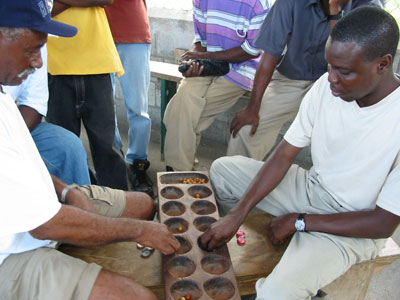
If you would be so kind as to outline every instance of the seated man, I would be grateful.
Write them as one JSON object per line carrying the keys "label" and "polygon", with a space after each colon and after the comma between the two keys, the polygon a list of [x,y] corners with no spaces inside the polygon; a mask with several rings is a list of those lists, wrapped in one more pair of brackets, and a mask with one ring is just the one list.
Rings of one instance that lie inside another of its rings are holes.
{"label": "seated man", "polygon": [[197,147],[200,141],[200,133],[209,127],[218,115],[224,112],[234,105],[243,94],[252,90],[254,75],[257,67],[260,51],[254,44],[254,40],[263,21],[269,10],[269,5],[267,0],[252,1],[248,0],[227,0],[215,1],[195,0],[193,11],[195,38],[191,51],[184,53],[181,59],[186,61],[192,59],[205,59],[222,60],[230,63],[230,72],[223,76],[212,76],[200,77],[202,70],[198,64],[193,63],[186,72],[177,92],[167,106],[164,118],[164,122],[167,130],[165,142],[165,160],[169,170],[192,170],[194,164]]}
{"label": "seated man", "polygon": [[[335,25],[327,42],[325,54],[330,70],[318,80],[304,98],[297,116],[278,148],[265,163],[241,156],[225,157],[218,160],[211,167],[211,177],[219,204],[224,212],[230,209],[227,215],[212,225],[210,229],[201,236],[203,246],[211,249],[230,240],[248,214],[255,206],[277,217],[270,224],[269,233],[272,243],[279,244],[291,237],[289,245],[279,263],[268,277],[256,282],[257,299],[309,299],[325,286],[347,271],[352,265],[376,257],[385,244],[385,238],[390,237],[400,222],[400,128],[399,124],[400,106],[400,81],[393,71],[392,65],[399,38],[399,32],[395,19],[381,8],[371,7],[360,7],[349,13]],[[310,171],[291,164],[301,149],[310,144],[314,166]]]}
{"label": "seated man", "polygon": [[[56,191],[46,168],[40,156],[29,132],[12,98],[4,94],[1,88],[0,99],[0,186],[0,198],[4,207],[0,210],[0,299],[89,299],[105,299],[112,295],[116,298],[149,299],[156,299],[153,293],[126,277],[104,270],[94,264],[89,264],[61,253],[53,249],[56,241],[83,246],[99,245],[119,241],[137,241],[144,245],[156,248],[166,254],[171,254],[179,247],[179,243],[168,230],[166,226],[152,222],[133,219],[151,217],[153,205],[151,200],[146,194],[135,194],[98,187],[90,187],[68,190],[62,182],[56,182]],[[33,70],[42,66],[40,49],[46,42],[48,33],[63,36],[72,36],[77,33],[75,28],[50,20],[50,13],[44,0],[15,0],[2,3],[0,12],[0,85],[19,85]],[[78,203],[80,207],[96,208],[97,214],[75,207]],[[82,192],[92,198],[95,205],[91,206],[87,198]]]}
{"label": "seated man", "polygon": [[18,107],[37,147],[41,156],[44,161],[49,172],[63,181],[68,184],[76,183],[80,185],[91,184],[88,169],[86,152],[80,139],[73,133],[59,126],[42,121],[43,116],[47,114],[48,89],[47,70],[47,53],[46,46],[44,46],[41,53],[43,62],[43,66],[37,70],[18,86],[5,86],[4,91],[9,94],[17,101]]}

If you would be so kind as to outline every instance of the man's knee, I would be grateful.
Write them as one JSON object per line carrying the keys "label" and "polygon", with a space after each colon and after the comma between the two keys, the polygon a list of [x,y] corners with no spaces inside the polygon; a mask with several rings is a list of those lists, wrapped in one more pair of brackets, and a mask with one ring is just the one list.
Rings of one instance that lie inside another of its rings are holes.
{"label": "man's knee", "polygon": [[97,300],[102,299],[110,299],[110,295],[113,299],[138,299],[153,300],[157,300],[156,296],[148,289],[129,278],[113,272],[109,271],[103,269],[99,274],[94,285],[89,298],[90,300],[95,299]]}
{"label": "man's knee", "polygon": [[143,219],[152,220],[154,216],[155,210],[154,201],[148,194],[140,192],[126,192],[126,204],[125,209],[122,215],[123,217],[127,217],[139,219]]}

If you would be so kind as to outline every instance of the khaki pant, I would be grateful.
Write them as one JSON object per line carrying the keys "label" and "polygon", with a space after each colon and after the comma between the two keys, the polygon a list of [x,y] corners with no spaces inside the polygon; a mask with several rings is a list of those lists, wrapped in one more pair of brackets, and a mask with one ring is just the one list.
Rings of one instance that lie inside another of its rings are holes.
{"label": "khaki pant", "polygon": [[[317,232],[297,232],[293,236],[286,251],[278,264],[267,278],[259,279],[256,284],[257,299],[291,300],[308,299],[316,294],[319,289],[327,285],[344,273],[354,264],[367,260],[375,258],[384,246],[385,239],[378,240],[346,237]],[[257,204],[257,208],[276,216],[292,213],[327,214],[338,213],[347,211],[327,192],[319,182],[314,170],[307,171],[294,164],[279,185],[267,196]],[[238,203],[251,182],[262,166],[263,162],[241,156],[222,157],[213,163],[210,170],[211,179],[220,211],[225,214]]]}
{"label": "khaki pant", "polygon": [[227,156],[241,155],[259,160],[263,160],[274,145],[277,137],[283,124],[294,118],[298,111],[301,101],[315,81],[296,80],[292,80],[275,71],[272,77],[271,81],[264,94],[259,113],[259,124],[256,132],[254,136],[250,136],[251,126],[249,125],[242,127],[235,138],[231,137],[228,145]]}
{"label": "khaki pant", "polygon": [[181,83],[177,92],[167,106],[164,118],[164,122],[167,129],[165,144],[165,158],[166,164],[177,170],[192,170],[195,158],[197,147],[200,141],[200,133],[209,127],[218,115],[226,111],[234,105],[242,95],[248,92],[222,77],[210,77],[204,77],[184,78]]}
{"label": "khaki pant", "polygon": [[[101,270],[101,267],[93,263],[88,264],[82,260],[72,257],[50,248],[40,248],[35,250],[8,256],[0,266],[0,300],[7,300],[84,300],[88,299],[98,275]],[[84,186],[79,189],[88,196],[97,209],[99,214],[112,217],[117,217],[121,215],[124,210],[126,201],[125,192],[120,190],[115,190],[98,186]]]}

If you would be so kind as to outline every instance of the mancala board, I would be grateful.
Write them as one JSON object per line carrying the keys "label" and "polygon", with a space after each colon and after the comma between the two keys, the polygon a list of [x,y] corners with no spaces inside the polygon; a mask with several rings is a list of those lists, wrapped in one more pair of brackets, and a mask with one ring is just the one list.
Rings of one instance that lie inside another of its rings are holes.
{"label": "mancala board", "polygon": [[166,225],[182,245],[175,255],[163,256],[163,276],[165,284],[165,295],[167,300],[195,300],[199,299],[204,300],[220,300],[231,299],[240,300],[240,297],[228,249],[226,245],[209,252],[199,248],[198,239],[219,217],[218,210],[209,177],[208,172],[198,171],[191,172],[163,172],[157,173],[159,208],[159,214],[160,222]]}

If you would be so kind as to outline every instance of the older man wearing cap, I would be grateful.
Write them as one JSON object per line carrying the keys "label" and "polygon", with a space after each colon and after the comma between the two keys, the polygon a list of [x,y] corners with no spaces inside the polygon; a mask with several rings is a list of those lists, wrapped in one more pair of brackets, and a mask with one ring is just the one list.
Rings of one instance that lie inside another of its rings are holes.
{"label": "older man wearing cap", "polygon": [[[180,246],[164,225],[130,218],[136,214],[146,215],[143,206],[133,210],[129,201],[123,204],[122,218],[107,217],[85,211],[58,201],[58,197],[69,199],[62,195],[57,195],[48,172],[36,148],[28,130],[12,98],[3,93],[1,88],[0,99],[0,198],[3,206],[0,212],[0,299],[108,299],[111,295],[116,299],[156,299],[152,293],[132,280],[63,254],[53,249],[56,241],[83,246],[99,245],[117,241],[137,241],[147,246],[154,247],[167,254],[174,252]],[[77,34],[75,28],[64,24],[52,21],[45,0],[15,0],[1,2],[0,8],[0,85],[18,85],[30,74],[42,65],[40,50],[47,40],[47,33],[67,37]],[[112,215],[113,207],[103,214]]]}

